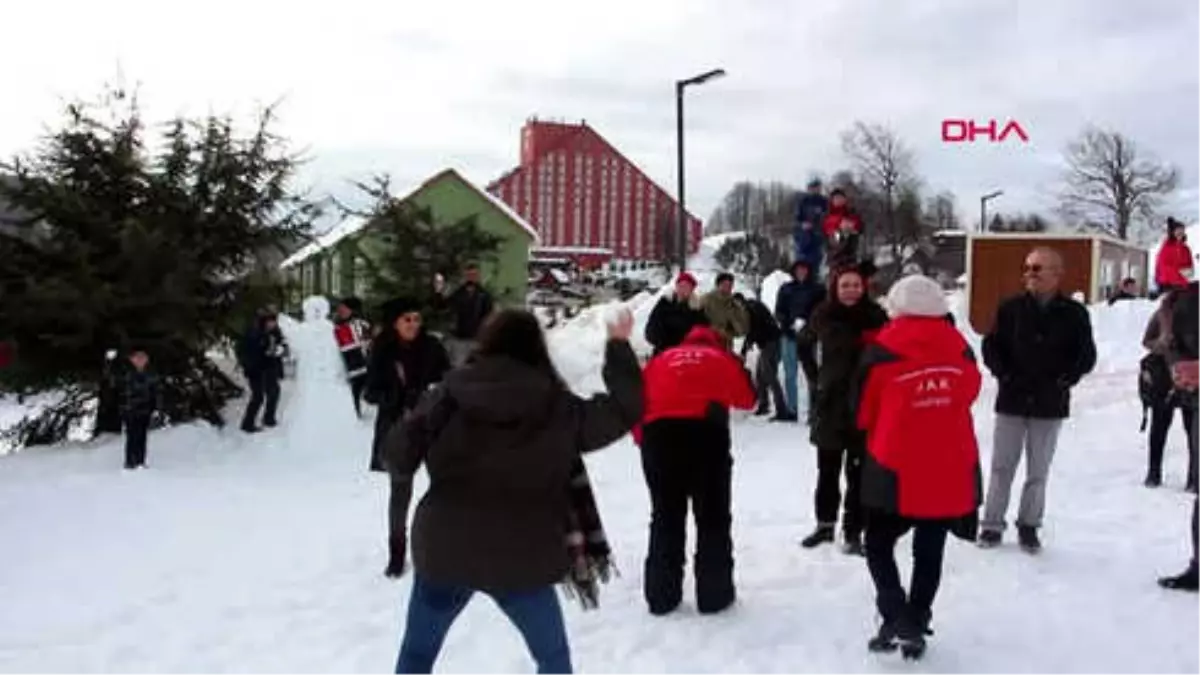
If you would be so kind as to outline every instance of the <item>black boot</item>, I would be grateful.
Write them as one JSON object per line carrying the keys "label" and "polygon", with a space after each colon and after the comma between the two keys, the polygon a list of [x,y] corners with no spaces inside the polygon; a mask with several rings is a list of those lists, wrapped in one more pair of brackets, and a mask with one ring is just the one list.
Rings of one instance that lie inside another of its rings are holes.
{"label": "black boot", "polygon": [[389,541],[389,558],[384,573],[386,577],[396,579],[402,577],[405,571],[406,553],[406,541],[401,538],[391,538]]}
{"label": "black boot", "polygon": [[850,532],[845,532],[844,537],[843,552],[849,555],[865,556],[865,550],[860,533]]}
{"label": "black boot", "polygon": [[1188,568],[1180,574],[1173,576],[1160,578],[1158,582],[1160,586],[1167,589],[1197,592],[1198,588],[1198,569],[1196,561],[1192,561]]}
{"label": "black boot", "polygon": [[754,412],[754,416],[759,416],[759,417],[768,415],[771,411],[768,405],[764,404],[758,406]]}
{"label": "black boot", "polygon": [[1157,471],[1153,470],[1148,471],[1147,475],[1144,481],[1144,486],[1151,488],[1161,487],[1162,481],[1161,471]]}
{"label": "black boot", "polygon": [[1021,549],[1028,553],[1034,554],[1039,553],[1042,547],[1037,531],[1036,527],[1018,525],[1018,539]]}
{"label": "black boot", "polygon": [[814,548],[825,543],[831,543],[835,541],[834,527],[829,525],[820,525],[810,534],[801,541],[802,548]]}
{"label": "black boot", "polygon": [[797,414],[789,411],[784,411],[775,415],[770,421],[774,422],[793,423],[798,421],[798,417]]}

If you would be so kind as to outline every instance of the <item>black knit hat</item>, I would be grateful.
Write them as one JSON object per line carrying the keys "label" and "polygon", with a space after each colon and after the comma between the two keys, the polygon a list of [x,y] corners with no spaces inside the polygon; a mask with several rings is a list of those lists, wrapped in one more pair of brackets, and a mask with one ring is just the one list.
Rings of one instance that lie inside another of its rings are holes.
{"label": "black knit hat", "polygon": [[405,297],[397,297],[383,303],[380,308],[381,317],[384,325],[389,326],[393,324],[403,315],[414,312],[419,312],[421,309],[420,305],[413,299]]}
{"label": "black knit hat", "polygon": [[1180,229],[1186,229],[1186,225],[1172,217],[1168,217],[1167,222],[1167,228],[1169,234],[1174,233],[1175,230]]}
{"label": "black knit hat", "polygon": [[353,296],[349,296],[342,299],[340,304],[343,305],[356,315],[361,315],[362,311],[362,299]]}
{"label": "black knit hat", "polygon": [[831,199],[836,196],[848,197],[844,189],[839,187],[832,190],[829,194],[829,198]]}

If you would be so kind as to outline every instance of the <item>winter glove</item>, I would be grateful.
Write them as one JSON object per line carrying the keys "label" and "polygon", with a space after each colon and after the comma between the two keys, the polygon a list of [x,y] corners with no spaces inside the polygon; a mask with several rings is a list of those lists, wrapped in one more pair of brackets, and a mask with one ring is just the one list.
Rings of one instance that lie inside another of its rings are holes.
{"label": "winter glove", "polygon": [[407,533],[403,532],[393,536],[389,540],[389,557],[387,566],[385,570],[385,576],[392,578],[400,578],[407,572]]}

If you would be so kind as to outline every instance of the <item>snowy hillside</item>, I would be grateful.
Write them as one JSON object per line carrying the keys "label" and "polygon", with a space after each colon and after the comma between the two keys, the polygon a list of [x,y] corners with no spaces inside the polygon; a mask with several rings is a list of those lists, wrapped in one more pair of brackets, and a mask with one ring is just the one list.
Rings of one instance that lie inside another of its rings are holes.
{"label": "snowy hillside", "polygon": [[[366,472],[372,422],[355,420],[326,320],[282,324],[299,358],[297,380],[285,382],[281,427],[256,437],[192,425],[151,434],[147,472],[122,472],[119,440],[25,452],[0,458],[0,599],[0,672],[382,672],[393,664],[409,582],[383,579],[386,479]],[[740,604],[726,616],[700,617],[689,606],[665,620],[648,616],[639,589],[649,507],[636,449],[626,438],[588,461],[621,576],[602,590],[600,611],[585,613],[569,602],[565,607],[577,667],[584,672],[1076,672],[1198,672],[1196,596],[1160,590],[1153,578],[1182,568],[1189,554],[1186,533],[1191,498],[1182,491],[1185,461],[1182,436],[1174,430],[1167,451],[1166,488],[1142,488],[1145,450],[1134,386],[1138,339],[1152,304],[1133,302],[1093,311],[1102,365],[1079,387],[1050,481],[1045,553],[1034,559],[1009,546],[988,553],[957,541],[950,543],[930,650],[919,666],[867,653],[863,645],[875,627],[871,583],[863,562],[830,548],[805,552],[796,543],[811,526],[815,457],[803,427],[740,420],[735,429],[734,531]],[[530,672],[521,638],[492,604],[479,597],[451,633],[438,669],[442,672]],[[604,313],[612,307],[594,309],[551,334],[552,351],[565,377],[580,390],[598,389]],[[984,459],[990,450],[994,385],[989,381],[976,412]],[[630,302],[643,326],[655,296],[645,293]]]}

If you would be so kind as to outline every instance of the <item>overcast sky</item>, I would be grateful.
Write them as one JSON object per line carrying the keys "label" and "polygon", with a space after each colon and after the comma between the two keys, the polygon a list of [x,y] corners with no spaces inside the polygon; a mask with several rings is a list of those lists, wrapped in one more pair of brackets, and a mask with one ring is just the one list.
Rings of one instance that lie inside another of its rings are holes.
{"label": "overcast sky", "polygon": [[[93,92],[120,73],[139,88],[149,116],[249,111],[281,98],[282,130],[312,157],[303,178],[319,191],[347,195],[347,180],[386,170],[404,187],[451,165],[483,185],[518,162],[520,128],[528,116],[587,121],[672,194],[675,186],[673,81],[717,66],[730,76],[690,90],[687,97],[688,205],[705,219],[731,185],[740,179],[803,182],[813,170],[827,174],[845,165],[838,134],[857,119],[889,125],[913,148],[928,191],[955,191],[960,212],[970,219],[983,192],[1005,189],[994,210],[1048,210],[1054,205],[1062,146],[1088,121],[1123,131],[1150,153],[1179,165],[1184,179],[1172,211],[1188,219],[1197,218],[1200,134],[1200,18],[1195,0],[745,0],[611,0],[583,3],[548,0],[265,2],[13,2],[5,7],[3,97],[0,107],[0,155],[29,149],[63,97]],[[1030,143],[944,145],[939,138],[942,118],[1014,119],[1030,133]]]}

